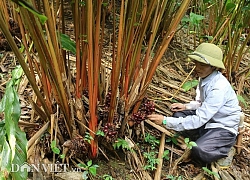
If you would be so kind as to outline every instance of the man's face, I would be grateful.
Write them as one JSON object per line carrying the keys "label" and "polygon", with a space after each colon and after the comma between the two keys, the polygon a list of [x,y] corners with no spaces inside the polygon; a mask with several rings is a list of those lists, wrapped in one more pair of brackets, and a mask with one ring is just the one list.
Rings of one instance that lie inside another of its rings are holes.
{"label": "man's face", "polygon": [[196,61],[194,61],[196,68],[195,66],[195,71],[200,78],[204,78],[211,74],[214,70],[215,68],[208,64],[203,63]]}

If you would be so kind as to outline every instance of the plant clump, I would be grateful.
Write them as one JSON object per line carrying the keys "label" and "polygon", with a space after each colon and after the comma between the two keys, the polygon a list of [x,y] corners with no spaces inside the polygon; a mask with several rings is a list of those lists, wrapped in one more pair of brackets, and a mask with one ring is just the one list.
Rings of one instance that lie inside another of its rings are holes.
{"label": "plant clump", "polygon": [[105,137],[108,143],[109,142],[114,142],[117,138],[118,132],[115,124],[109,123],[105,123],[103,128],[102,129],[105,135]]}
{"label": "plant clump", "polygon": [[86,140],[86,139],[80,136],[76,136],[76,137],[69,141],[66,141],[63,145],[63,146],[68,148],[69,150],[69,157],[74,159],[77,158],[81,158],[79,159],[86,158],[88,156],[89,148],[89,144]]}
{"label": "plant clump", "polygon": [[146,96],[143,100],[139,109],[138,112],[133,113],[130,119],[130,121],[132,121],[136,124],[138,125],[139,124],[146,119],[148,115],[152,114],[155,110],[155,106],[152,100],[151,102]]}

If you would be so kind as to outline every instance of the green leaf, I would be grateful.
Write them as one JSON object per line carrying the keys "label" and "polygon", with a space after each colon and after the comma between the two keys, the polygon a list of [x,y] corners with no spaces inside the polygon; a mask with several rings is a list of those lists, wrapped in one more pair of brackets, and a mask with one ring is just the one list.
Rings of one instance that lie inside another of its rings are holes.
{"label": "green leaf", "polygon": [[60,157],[62,159],[64,159],[65,158],[65,154],[61,154]]}
{"label": "green leaf", "polygon": [[15,104],[16,103],[15,99],[16,97],[13,86],[13,81],[11,80],[8,84],[5,92],[6,96],[5,113],[4,111],[5,117],[5,123],[6,131],[8,139],[9,144],[12,152],[11,155],[11,162],[14,158],[15,154],[15,148],[16,140],[15,136],[16,128],[18,128],[18,125],[17,125],[20,115],[20,107],[19,103]]}
{"label": "green leaf", "polygon": [[97,170],[96,166],[92,166],[89,168],[89,172],[94,176],[96,176],[97,172]]}
{"label": "green leaf", "polygon": [[3,148],[1,154],[1,171],[5,171],[9,173],[10,173],[11,169],[11,149],[7,141],[6,142],[6,138],[5,137],[3,143],[2,141]]}
{"label": "green leaf", "polygon": [[218,175],[219,174],[212,171],[205,167],[202,167],[202,168],[204,171],[205,172],[209,174],[210,175],[214,175],[219,178],[221,177]]}
{"label": "green leaf", "polygon": [[205,39],[209,41],[211,41],[213,38],[213,36],[210,36],[206,35],[204,36],[200,36],[200,38]]}
{"label": "green leaf", "polygon": [[126,140],[118,138],[117,140],[118,141],[113,144],[114,149],[119,149],[121,146],[123,150],[124,149],[130,150],[130,148],[128,142]]}
{"label": "green leaf", "polygon": [[193,147],[198,145],[194,142],[192,141],[188,143]]}
{"label": "green leaf", "polygon": [[6,100],[6,96],[5,93],[0,103],[0,113],[2,113],[5,109]]}
{"label": "green leaf", "polygon": [[82,168],[87,169],[87,165],[80,163],[78,164],[77,165]]}
{"label": "green leaf", "polygon": [[108,3],[104,3],[103,1],[102,5],[105,7],[109,6],[108,5]]}
{"label": "green leaf", "polygon": [[226,4],[226,10],[227,12],[232,11],[235,9],[236,6],[237,5],[231,2],[230,2]]}
{"label": "green leaf", "polygon": [[90,167],[92,164],[92,160],[90,160],[87,162],[87,166]]}
{"label": "green leaf", "polygon": [[181,21],[182,23],[186,23],[190,22],[190,18],[188,16],[184,16]]}
{"label": "green leaf", "polygon": [[19,64],[17,67],[16,65],[16,67],[12,72],[12,78],[15,80],[20,79],[23,73],[23,70]]}
{"label": "green leaf", "polygon": [[72,41],[68,35],[60,33],[60,37],[61,45],[63,49],[69,51],[75,55],[76,53],[76,45],[74,41]]}
{"label": "green leaf", "polygon": [[105,135],[103,131],[99,130],[96,132],[97,137],[99,135],[100,136],[104,136]]}
{"label": "green leaf", "polygon": [[199,26],[199,24],[201,20],[205,19],[204,16],[196,14],[191,12],[190,15],[190,21],[193,25],[198,26]]}
{"label": "green leaf", "polygon": [[23,7],[39,18],[40,22],[44,25],[46,21],[48,18],[44,15],[39,12],[28,2],[24,0],[16,0],[18,1],[13,1],[15,2]]}
{"label": "green leaf", "polygon": [[171,102],[174,103],[178,103],[178,100],[174,99],[171,99]]}
{"label": "green leaf", "polygon": [[87,5],[86,4],[86,2],[84,1],[80,1],[79,4],[83,6]]}
{"label": "green leaf", "polygon": [[88,171],[84,171],[82,175],[82,178],[85,180],[89,179],[88,178],[88,174],[89,172]]}
{"label": "green leaf", "polygon": [[2,159],[0,159],[1,163],[1,170],[0,177],[3,173],[5,176],[9,174],[9,177],[5,177],[5,179],[11,177],[16,180],[20,180],[27,179],[28,174],[24,170],[24,172],[19,171],[17,172],[11,172],[11,165],[17,165],[21,166],[25,162],[27,161],[27,140],[25,132],[21,131],[18,125],[19,117],[20,119],[21,110],[18,95],[15,89],[15,85],[21,76],[21,68],[17,67],[12,73],[12,79],[8,83],[5,91],[4,98],[1,102],[1,110],[4,110],[5,121],[1,122],[0,131],[1,131],[0,136],[0,140],[3,144],[0,143],[1,147],[1,155]]}
{"label": "green leaf", "polygon": [[56,141],[54,139],[51,143],[51,148],[57,147],[56,146]]}
{"label": "green leaf", "polygon": [[[242,11],[250,11],[250,4],[248,4],[247,6],[245,6],[242,8]],[[242,12],[245,13],[245,12]],[[247,12],[246,12],[247,13]]]}
{"label": "green leaf", "polygon": [[237,94],[237,98],[239,101],[240,102],[244,104],[245,108],[247,107],[247,104],[244,98],[242,97],[244,96],[238,95]]}
{"label": "green leaf", "polygon": [[167,138],[166,141],[167,142],[171,142],[171,138]]}
{"label": "green leaf", "polygon": [[185,91],[186,92],[190,90],[192,88],[197,86],[199,82],[198,80],[191,80],[193,81],[188,81],[184,83],[182,87]]}
{"label": "green leaf", "polygon": [[169,160],[169,155],[168,157],[169,153],[169,150],[165,150],[163,154],[163,158],[167,160]]}
{"label": "green leaf", "polygon": [[[17,152],[12,163],[13,164],[18,165],[20,168],[27,160],[27,143],[26,133],[18,129],[16,133],[16,146],[15,151]],[[12,175],[13,179],[18,180],[20,180],[27,179],[28,173],[27,171],[16,171],[18,172],[14,172],[10,175]]]}
{"label": "green leaf", "polygon": [[178,143],[177,138],[173,137],[172,136],[171,140],[176,146]]}
{"label": "green leaf", "polygon": [[51,150],[56,154],[60,154],[60,149],[56,147]]}
{"label": "green leaf", "polygon": [[51,143],[51,150],[56,154],[60,154],[60,150],[58,147],[57,149],[56,142],[54,139]]}
{"label": "green leaf", "polygon": [[105,179],[103,180],[113,180],[112,176],[108,175],[109,174],[105,174],[101,177]]}
{"label": "green leaf", "polygon": [[213,172],[211,171],[207,168],[206,167],[202,167],[202,169],[206,172],[210,174],[211,173]]}
{"label": "green leaf", "polygon": [[189,142],[189,138],[185,138],[184,141],[187,145]]}

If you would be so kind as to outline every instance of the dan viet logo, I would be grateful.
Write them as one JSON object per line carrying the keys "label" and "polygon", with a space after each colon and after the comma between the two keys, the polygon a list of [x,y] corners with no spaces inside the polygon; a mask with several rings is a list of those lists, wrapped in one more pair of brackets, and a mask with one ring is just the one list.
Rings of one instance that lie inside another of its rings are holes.
{"label": "dan viet logo", "polygon": [[21,165],[17,164],[12,164],[11,171],[12,172],[67,172],[72,171],[77,172],[81,172],[81,169],[79,168],[71,168],[70,169],[69,164],[62,164],[58,163],[52,164],[29,164],[26,162]]}

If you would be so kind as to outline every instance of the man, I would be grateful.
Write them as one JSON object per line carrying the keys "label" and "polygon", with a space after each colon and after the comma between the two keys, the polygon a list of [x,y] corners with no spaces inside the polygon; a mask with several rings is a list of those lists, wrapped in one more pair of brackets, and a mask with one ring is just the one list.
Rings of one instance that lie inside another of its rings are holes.
{"label": "man", "polygon": [[196,91],[197,92],[196,101],[191,101],[189,104],[175,103],[171,105],[171,109],[174,113],[173,117],[168,117],[157,114],[153,114],[148,116],[149,119],[157,124],[164,124],[169,129],[190,133],[193,138],[194,131],[198,137],[196,141],[197,146],[192,148],[192,157],[206,163],[210,163],[227,156],[230,149],[235,143],[238,132],[238,126],[240,119],[241,109],[236,94],[228,81],[221,73],[218,69],[225,69],[223,62],[223,53],[219,47],[210,43],[201,43],[192,54],[188,55],[195,63],[195,70],[200,78],[200,81]]}

